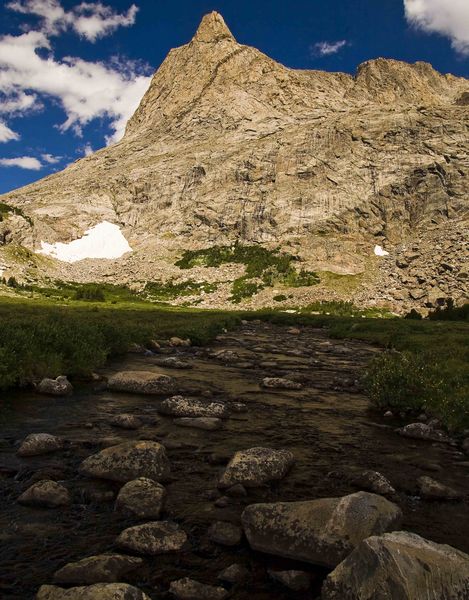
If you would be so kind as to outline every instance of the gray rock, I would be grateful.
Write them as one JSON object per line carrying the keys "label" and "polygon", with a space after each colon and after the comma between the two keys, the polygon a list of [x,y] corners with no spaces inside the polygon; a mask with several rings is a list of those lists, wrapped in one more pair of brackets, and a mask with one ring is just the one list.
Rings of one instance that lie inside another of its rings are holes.
{"label": "gray rock", "polygon": [[350,477],[352,483],[367,491],[386,496],[388,495],[393,496],[396,492],[396,491],[387,479],[379,472],[370,470],[367,470],[360,473],[354,474]]}
{"label": "gray rock", "polygon": [[132,415],[128,414],[121,414],[114,416],[111,420],[112,425],[123,429],[134,430],[139,429],[142,425],[142,421],[138,418]]}
{"label": "gray rock", "polygon": [[229,488],[238,483],[248,487],[257,487],[269,482],[280,480],[287,474],[294,462],[294,456],[290,451],[284,450],[278,450],[260,447],[253,448],[236,452],[227,467],[219,482],[219,488]]}
{"label": "gray rock", "polygon": [[210,540],[218,544],[226,546],[237,546],[241,541],[243,533],[240,527],[231,523],[222,521],[217,521],[211,525],[208,531],[208,535]]}
{"label": "gray rock", "polygon": [[306,591],[310,588],[312,579],[310,574],[304,571],[294,570],[280,571],[268,570],[268,573],[271,578],[279,582],[286,587],[294,591],[299,592]]}
{"label": "gray rock", "polygon": [[121,581],[126,575],[142,565],[144,560],[139,558],[115,554],[101,555],[88,557],[76,562],[69,563],[54,573],[54,583],[68,585],[89,585],[99,583],[113,583]]}
{"label": "gray rock", "polygon": [[68,380],[66,376],[60,376],[55,379],[45,378],[36,386],[36,391],[41,394],[47,395],[60,396],[65,396],[70,394],[73,392],[73,388],[71,384]]}
{"label": "gray rock", "polygon": [[125,483],[139,477],[145,477],[159,481],[166,479],[170,471],[170,466],[166,454],[164,446],[156,442],[148,441],[129,441],[107,448],[89,457],[83,461],[79,469],[80,473],[87,476],[111,480]]}
{"label": "gray rock", "polygon": [[151,600],[148,596],[136,587],[121,583],[113,583],[111,584],[99,584],[83,587],[76,587],[68,589],[64,589],[56,586],[46,585],[41,586],[36,596],[36,600]]}
{"label": "gray rock", "polygon": [[63,448],[63,441],[55,436],[47,433],[38,433],[36,434],[30,434],[25,438],[17,452],[18,456],[25,457],[45,454],[59,450]]}
{"label": "gray rock", "polygon": [[431,441],[450,442],[450,438],[443,432],[435,429],[428,424],[419,422],[417,423],[412,423],[396,430],[397,433],[402,436],[414,439],[419,439]]}
{"label": "gray rock", "polygon": [[174,424],[178,426],[188,427],[210,431],[214,431],[220,429],[222,425],[222,420],[218,418],[210,417],[184,417],[182,418],[178,418],[174,420]]}
{"label": "gray rock", "polygon": [[175,596],[179,600],[223,600],[227,597],[228,593],[225,589],[221,587],[204,584],[189,578],[185,578],[171,582],[169,592]]}
{"label": "gray rock", "polygon": [[202,402],[198,400],[188,398],[181,396],[175,396],[162,402],[158,408],[159,413],[176,417],[191,418],[207,417],[212,418],[226,418],[230,412],[224,404],[216,402]]}
{"label": "gray rock", "polygon": [[191,345],[191,341],[189,338],[185,339],[182,339],[178,337],[174,336],[172,337],[171,337],[169,341],[169,345],[172,347],[190,347]]}
{"label": "gray rock", "polygon": [[158,519],[162,510],[165,498],[166,492],[164,487],[158,483],[150,479],[142,477],[126,483],[120,490],[116,500],[116,509],[132,516],[142,519]]}
{"label": "gray rock", "polygon": [[176,357],[171,356],[168,357],[156,359],[152,361],[153,363],[166,368],[173,369],[192,369],[193,365],[191,363],[182,360]]}
{"label": "gray rock", "polygon": [[247,507],[242,515],[243,528],[250,545],[254,550],[328,567],[334,567],[340,562],[365,538],[394,529],[399,525],[402,515],[399,507],[380,496],[363,491],[340,498],[325,498],[309,501],[275,503],[271,504],[254,504]]}
{"label": "gray rock", "polygon": [[242,584],[250,577],[250,573],[248,569],[242,565],[238,564],[232,564],[220,573],[217,578],[221,581],[227,582],[233,584]]}
{"label": "gray rock", "polygon": [[69,492],[65,487],[54,481],[48,480],[44,480],[36,483],[30,487],[18,498],[18,502],[25,505],[38,506],[50,508],[54,508],[70,504],[71,500]]}
{"label": "gray rock", "polygon": [[123,531],[116,540],[116,545],[125,550],[141,554],[156,555],[180,550],[187,541],[187,534],[174,523],[163,521],[157,521],[131,527]]}
{"label": "gray rock", "polygon": [[431,542],[415,534],[407,532],[395,532],[371,537],[361,542],[357,547],[328,577],[323,586],[321,600],[386,600],[395,599],[430,600],[461,600],[469,597],[469,556],[447,545],[442,545]]}
{"label": "gray rock", "polygon": [[115,374],[108,379],[108,388],[113,391],[134,393],[139,394],[150,394],[160,395],[174,392],[175,384],[174,379],[166,375],[150,371],[123,371]]}
{"label": "gray rock", "polygon": [[267,377],[262,380],[262,387],[270,389],[283,389],[298,390],[303,388],[303,385],[301,383],[295,382],[285,378],[275,377],[276,378]]}
{"label": "gray rock", "polygon": [[422,476],[417,479],[417,484],[420,495],[424,498],[432,500],[457,500],[462,498],[464,495],[452,488],[442,484],[435,480],[427,476]]}

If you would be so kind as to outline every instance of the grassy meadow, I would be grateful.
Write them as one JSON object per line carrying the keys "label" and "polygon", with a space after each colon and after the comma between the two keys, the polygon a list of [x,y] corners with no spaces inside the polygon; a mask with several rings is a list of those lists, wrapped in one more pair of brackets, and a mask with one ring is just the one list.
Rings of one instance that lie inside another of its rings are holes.
{"label": "grassy meadow", "polygon": [[87,377],[110,357],[125,353],[132,343],[145,344],[152,340],[167,340],[170,336],[189,337],[196,344],[206,344],[224,329],[234,328],[243,319],[259,319],[285,325],[310,325],[327,328],[333,337],[358,339],[382,346],[385,350],[372,363],[362,382],[371,400],[381,410],[391,409],[397,414],[417,414],[422,411],[437,417],[451,430],[460,431],[469,428],[469,324],[466,311],[457,316],[462,320],[417,320],[397,318],[379,318],[387,315],[358,309],[346,303],[327,303],[304,308],[292,315],[274,309],[254,312],[230,311],[213,311],[171,307],[147,302],[123,290],[86,287],[59,298],[49,293],[33,299],[19,296],[0,296],[0,389],[29,385],[43,377],[66,374],[72,378]]}

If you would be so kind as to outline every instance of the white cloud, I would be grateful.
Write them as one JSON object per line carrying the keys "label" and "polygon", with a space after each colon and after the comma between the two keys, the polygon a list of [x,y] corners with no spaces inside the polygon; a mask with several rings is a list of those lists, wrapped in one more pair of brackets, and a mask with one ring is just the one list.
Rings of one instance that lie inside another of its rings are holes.
{"label": "white cloud", "polygon": [[337,53],[348,44],[347,40],[338,40],[340,41],[330,42],[324,41],[316,43],[312,48],[314,54],[322,56],[327,56],[332,55]]}
{"label": "white cloud", "polygon": [[37,101],[37,96],[34,94],[27,94],[21,91],[16,94],[12,94],[7,98],[0,99],[0,113],[9,114],[24,114],[29,111],[42,108],[41,103]]}
{"label": "white cloud", "polygon": [[6,158],[0,159],[0,166],[9,167],[16,167],[28,170],[40,170],[43,166],[39,160],[33,157],[27,156],[11,158]]}
{"label": "white cloud", "polygon": [[8,127],[4,122],[0,121],[0,143],[4,143],[10,141],[15,141],[19,140],[19,135]]}
{"label": "white cloud", "polygon": [[94,152],[94,151],[90,143],[87,143],[83,148],[83,153],[85,157],[92,155]]}
{"label": "white cloud", "polygon": [[41,20],[41,30],[48,35],[56,35],[68,29],[72,29],[81,36],[92,42],[113,32],[120,27],[127,27],[133,25],[139,8],[134,3],[126,12],[119,14],[110,6],[105,5],[100,2],[83,2],[69,11],[64,10],[59,0],[15,0],[7,4],[8,8],[19,13],[37,15]]}
{"label": "white cloud", "polygon": [[437,33],[447,37],[451,40],[452,46],[457,52],[463,55],[469,55],[469,0],[404,0],[404,4],[406,19],[417,28],[429,33]]}
{"label": "white cloud", "polygon": [[107,138],[109,143],[119,140],[123,135],[126,123],[137,107],[150,82],[150,78],[133,62],[114,62],[111,66],[98,62],[91,62],[75,57],[66,57],[60,60],[54,57],[50,42],[43,32],[31,31],[17,36],[7,35],[0,37],[0,90],[9,102],[22,96],[20,94],[38,94],[50,97],[60,102],[67,118],[59,128],[63,131],[71,129],[77,134],[81,134],[81,128],[99,116],[111,118],[112,135]]}
{"label": "white cloud", "polygon": [[61,159],[63,157],[57,156],[56,156],[46,153],[47,154],[42,154],[41,157],[43,161],[49,164],[54,164],[58,163]]}

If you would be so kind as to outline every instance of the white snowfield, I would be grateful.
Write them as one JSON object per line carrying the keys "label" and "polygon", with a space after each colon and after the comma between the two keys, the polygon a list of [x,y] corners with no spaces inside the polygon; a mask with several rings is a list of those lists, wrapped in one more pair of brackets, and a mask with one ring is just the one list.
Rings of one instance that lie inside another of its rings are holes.
{"label": "white snowfield", "polygon": [[109,222],[105,221],[86,231],[82,237],[69,243],[64,243],[58,242],[51,244],[41,241],[41,249],[38,253],[50,256],[64,262],[72,263],[86,259],[114,259],[119,258],[132,249],[118,226]]}
{"label": "white snowfield", "polygon": [[377,256],[387,256],[390,254],[380,246],[379,245],[375,245],[374,250],[374,254]]}

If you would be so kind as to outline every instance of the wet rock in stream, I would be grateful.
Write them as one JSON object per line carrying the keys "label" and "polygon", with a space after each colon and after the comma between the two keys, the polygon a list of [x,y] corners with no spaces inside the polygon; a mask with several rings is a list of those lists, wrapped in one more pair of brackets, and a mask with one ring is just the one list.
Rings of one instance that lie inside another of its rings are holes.
{"label": "wet rock in stream", "polygon": [[247,487],[257,487],[271,481],[281,480],[288,472],[294,462],[294,456],[290,451],[284,450],[277,450],[269,448],[256,447],[237,452],[229,463],[219,482],[219,488],[228,488],[237,484],[241,484]]}
{"label": "wet rock in stream", "polygon": [[73,392],[73,388],[71,384],[68,380],[66,376],[60,376],[55,379],[46,378],[42,380],[36,387],[36,391],[41,394],[55,396],[65,396],[69,395]]}
{"label": "wet rock in stream", "polygon": [[50,508],[55,508],[68,505],[71,501],[70,495],[67,489],[62,485],[54,481],[46,480],[34,484],[24,492],[17,500],[20,504]]}
{"label": "wet rock in stream", "polygon": [[173,379],[167,375],[162,374],[151,371],[122,371],[111,376],[108,381],[108,388],[113,391],[139,394],[160,395],[175,392],[175,383]]}
{"label": "wet rock in stream", "polygon": [[162,510],[166,494],[165,488],[157,482],[147,478],[139,478],[125,484],[120,490],[116,500],[116,509],[132,516],[142,519],[158,519]]}
{"label": "wet rock in stream", "polygon": [[223,423],[221,419],[212,417],[182,417],[174,420],[174,424],[178,426],[186,427],[190,427],[203,430],[209,431],[213,431],[217,430],[221,428]]}
{"label": "wet rock in stream", "polygon": [[140,428],[143,424],[141,420],[133,415],[125,414],[121,414],[113,417],[110,422],[113,426],[129,430],[135,430]]}
{"label": "wet rock in stream", "polygon": [[168,478],[170,467],[164,447],[160,443],[149,441],[130,441],[106,448],[100,452],[85,459],[79,469],[81,474],[86,476],[107,479],[124,483],[139,477],[145,477],[159,481]]}
{"label": "wet rock in stream", "polygon": [[170,591],[178,600],[223,600],[228,596],[228,592],[223,588],[219,586],[215,586],[204,584],[189,578],[186,578],[171,582]]}
{"label": "wet rock in stream", "polygon": [[247,507],[242,514],[242,522],[244,531],[251,547],[255,550],[328,567],[334,567],[346,557],[360,541],[370,536],[395,529],[401,523],[402,515],[400,508],[383,497],[365,492],[360,492],[340,498],[325,498],[314,500],[288,503],[254,504]]}
{"label": "wet rock in stream", "polygon": [[158,410],[161,414],[177,417],[188,418],[227,418],[229,414],[228,408],[224,404],[217,402],[203,402],[199,400],[188,398],[181,396],[175,396],[164,401],[159,405]]}
{"label": "wet rock in stream", "polygon": [[99,584],[83,587],[77,587],[69,589],[65,589],[55,586],[43,585],[39,590],[35,600],[151,600],[146,594],[137,588],[130,585],[119,583],[113,584]]}
{"label": "wet rock in stream", "polygon": [[116,545],[120,548],[129,551],[141,554],[156,555],[181,550],[187,540],[187,536],[185,532],[179,528],[177,524],[171,522],[157,521],[128,528],[121,533],[116,540]]}
{"label": "wet rock in stream", "polygon": [[35,434],[31,434],[26,437],[17,451],[18,456],[25,457],[41,455],[56,451],[62,449],[64,446],[63,440],[53,435],[46,433],[37,433]]}
{"label": "wet rock in stream", "polygon": [[102,555],[88,557],[76,562],[66,564],[54,574],[54,583],[61,585],[89,585],[99,583],[117,583],[122,580],[130,573],[141,566],[145,562],[141,558],[126,556],[118,554],[104,554]]}
{"label": "wet rock in stream", "polygon": [[323,587],[321,600],[387,600],[391,598],[419,600],[429,599],[448,600],[464,600],[469,597],[469,556],[449,546],[433,543],[415,534],[401,531],[371,537],[361,542],[357,547],[327,578]]}

